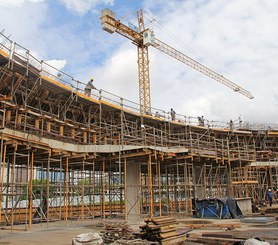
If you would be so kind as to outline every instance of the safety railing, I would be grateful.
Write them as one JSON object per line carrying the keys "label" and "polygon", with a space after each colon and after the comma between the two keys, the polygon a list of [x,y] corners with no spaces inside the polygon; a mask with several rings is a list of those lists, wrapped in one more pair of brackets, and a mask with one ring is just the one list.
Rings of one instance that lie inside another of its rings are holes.
{"label": "safety railing", "polygon": [[[80,81],[60,70],[41,60],[39,60],[31,54],[29,50],[14,42],[7,37],[2,33],[0,33],[0,50],[6,53],[12,62],[17,62],[26,67],[28,73],[28,70],[37,71],[40,76],[44,76],[70,87],[74,91],[84,93],[84,89],[87,83]],[[245,122],[244,123],[235,119],[232,126],[229,122],[218,121],[203,119],[201,122],[199,117],[195,117],[178,114],[175,115],[175,120],[172,120],[170,112],[156,108],[151,108],[151,112],[145,115],[151,116],[155,119],[158,119],[168,121],[173,121],[187,125],[202,126],[208,128],[218,128],[232,130],[243,129],[250,130],[278,130],[278,124],[261,124]],[[105,101],[123,108],[137,114],[142,114],[140,111],[140,105],[137,103],[127,99],[125,99],[102,89],[93,89],[91,95],[92,98]]]}
{"label": "safety railing", "polygon": [[13,42],[1,32],[0,33],[0,49],[2,50],[9,55],[11,54],[12,46]]}

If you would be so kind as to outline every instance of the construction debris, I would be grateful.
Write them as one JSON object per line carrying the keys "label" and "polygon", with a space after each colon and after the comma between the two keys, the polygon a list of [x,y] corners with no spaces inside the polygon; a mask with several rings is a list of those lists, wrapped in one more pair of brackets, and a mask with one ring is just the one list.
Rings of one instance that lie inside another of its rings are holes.
{"label": "construction debris", "polygon": [[119,223],[119,222],[112,222],[110,223],[106,223],[104,226],[104,230],[100,233],[104,243],[108,243],[110,244],[118,241],[119,242],[114,244],[128,244],[123,242],[135,240],[135,236],[133,235],[133,231],[130,227],[126,222]]}
{"label": "construction debris", "polygon": [[192,229],[182,230],[178,230],[177,227],[178,222],[172,217],[158,217],[154,218],[149,218],[144,220],[145,224],[141,226],[140,227],[141,231],[140,232],[142,239],[146,239],[149,241],[158,242],[162,244],[173,244],[173,239],[180,240],[177,242],[180,242],[185,241],[186,237],[186,233],[190,231]]}

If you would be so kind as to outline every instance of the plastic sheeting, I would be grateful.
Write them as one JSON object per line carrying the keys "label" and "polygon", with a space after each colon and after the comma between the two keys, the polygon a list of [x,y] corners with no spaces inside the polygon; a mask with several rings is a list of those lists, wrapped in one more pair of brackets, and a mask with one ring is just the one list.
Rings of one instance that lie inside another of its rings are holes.
{"label": "plastic sheeting", "polygon": [[230,198],[222,199],[212,198],[208,198],[210,199],[195,200],[196,216],[196,217],[201,218],[219,218],[223,219],[230,218],[243,218],[242,212],[237,204],[235,199]]}
{"label": "plastic sheeting", "polygon": [[270,245],[270,243],[263,241],[258,240],[255,238],[251,238],[247,240],[246,240],[244,244],[245,245]]}
{"label": "plastic sheeting", "polygon": [[103,241],[99,234],[97,233],[83,233],[73,238],[72,243],[72,245],[98,245],[103,243]]}

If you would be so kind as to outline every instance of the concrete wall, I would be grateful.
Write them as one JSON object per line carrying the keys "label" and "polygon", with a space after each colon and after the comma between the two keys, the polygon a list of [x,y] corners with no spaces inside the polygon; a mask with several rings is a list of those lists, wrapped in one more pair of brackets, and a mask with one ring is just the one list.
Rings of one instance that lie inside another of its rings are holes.
{"label": "concrete wall", "polygon": [[252,214],[252,207],[251,198],[236,198],[237,203],[243,214],[244,215]]}

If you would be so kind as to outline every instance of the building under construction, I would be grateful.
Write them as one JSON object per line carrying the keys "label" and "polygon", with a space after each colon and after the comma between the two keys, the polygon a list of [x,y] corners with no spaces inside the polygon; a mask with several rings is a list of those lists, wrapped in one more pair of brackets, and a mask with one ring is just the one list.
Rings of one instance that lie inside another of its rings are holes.
{"label": "building under construction", "polygon": [[240,121],[232,125],[205,120],[201,123],[195,118],[177,115],[173,121],[168,112],[153,110],[144,113],[139,104],[123,99],[105,91],[94,89],[90,95],[85,95],[84,90],[85,84],[33,57],[28,50],[13,42],[1,33],[0,42],[0,81],[1,163],[0,174],[1,184],[0,188],[1,206],[0,211],[1,225],[25,224],[31,226],[34,221],[44,221],[78,219],[83,220],[98,217],[116,217],[128,220],[129,216],[156,215],[171,215],[178,216],[192,214],[192,199],[212,197],[251,197],[256,201],[264,199],[268,188],[275,190],[278,186],[278,130],[268,127],[249,126]]}

